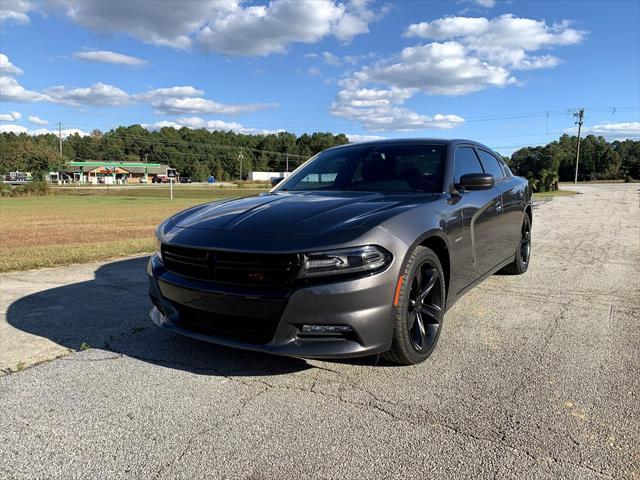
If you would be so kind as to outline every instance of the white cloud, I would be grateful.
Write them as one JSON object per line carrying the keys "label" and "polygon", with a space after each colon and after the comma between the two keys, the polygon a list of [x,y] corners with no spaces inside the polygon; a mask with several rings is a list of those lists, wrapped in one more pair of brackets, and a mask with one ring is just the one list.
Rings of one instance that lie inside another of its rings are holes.
{"label": "white cloud", "polygon": [[0,4],[0,23],[6,22],[13,22],[17,24],[28,24],[30,21],[29,12],[35,9],[33,4],[29,1],[25,0],[3,0]]}
{"label": "white cloud", "polygon": [[205,120],[199,117],[184,117],[178,118],[174,121],[161,121],[150,124],[141,125],[148,130],[156,130],[165,127],[172,127],[178,129],[185,127],[192,129],[206,129],[210,131],[233,131],[237,133],[248,134],[267,134],[276,133],[283,130],[276,130],[258,129],[246,127],[239,123],[235,122],[227,122],[220,120]]}
{"label": "white cloud", "polygon": [[19,84],[15,78],[4,76],[0,76],[0,101],[15,102],[30,102],[51,100],[49,97],[38,92],[27,90]]}
{"label": "white cloud", "polygon": [[[76,134],[80,136],[87,136],[91,133],[75,128],[69,129],[62,129],[60,133],[63,139]],[[31,135],[43,135],[52,134],[58,136],[58,130],[42,128],[38,128],[40,129],[30,130],[27,132]]]}
{"label": "white cloud", "polygon": [[176,86],[172,87],[160,88],[149,90],[139,94],[134,95],[134,99],[142,101],[151,101],[158,100],[162,98],[199,97],[203,95],[203,91],[192,86]]}
{"label": "white cloud", "polygon": [[475,4],[481,7],[488,8],[492,8],[496,5],[496,0],[473,0]]}
{"label": "white cloud", "polygon": [[[254,6],[244,8],[238,7],[232,11],[215,17],[198,33],[198,40],[204,50],[219,52],[227,55],[258,56],[285,52],[290,44],[295,42],[314,43],[332,34],[345,14],[345,7],[341,4],[337,4],[332,0],[273,0],[270,4]],[[348,32],[340,30],[339,35],[344,39],[350,38]]]}
{"label": "white cloud", "polygon": [[[558,46],[573,45],[581,41],[587,33],[571,28],[568,20],[548,26],[544,21],[504,15],[492,19],[465,17],[448,17],[410,25],[404,36],[436,40],[431,42],[407,47],[397,54],[365,66],[350,74],[339,83],[341,87],[331,108],[331,114],[359,122],[369,130],[407,130],[429,128],[452,128],[465,121],[460,116],[448,114],[423,115],[401,106],[405,101],[419,92],[429,95],[464,95],[494,87],[504,87],[519,82],[511,71],[551,68],[561,63],[559,58],[546,53],[536,55],[531,53]],[[326,51],[323,59],[330,64],[338,64],[340,59]]]}
{"label": "white cloud", "polygon": [[25,127],[20,125],[10,124],[0,124],[0,133],[13,133],[17,134],[24,133],[28,133],[28,129]]}
{"label": "white cloud", "polygon": [[197,1],[163,0],[161,7],[156,0],[139,0],[127,2],[118,2],[117,9],[111,0],[58,0],[47,5],[47,10],[52,13],[61,13],[74,22],[98,32],[115,33],[123,32],[147,43],[183,49],[191,47],[192,41],[189,35],[203,26],[211,15],[225,8],[237,7],[237,2],[232,0],[207,0]]}
{"label": "white cloud", "polygon": [[421,90],[428,94],[459,95],[466,94],[481,90],[490,86],[504,86],[515,82],[509,71],[501,66],[491,65],[469,54],[467,50],[462,44],[455,42],[442,43],[434,42],[426,45],[420,45],[403,49],[399,57],[377,63],[360,71],[356,78],[390,85],[402,88],[413,88]]}
{"label": "white cloud", "polygon": [[125,106],[137,102],[148,102],[160,114],[182,115],[191,114],[227,114],[232,115],[255,111],[276,106],[270,103],[236,104],[224,104],[202,97],[203,91],[192,86],[178,86],[159,88],[136,94],[130,94],[115,86],[99,82],[89,87],[75,88],[69,88],[65,86],[54,86],[39,92],[27,90],[20,85],[15,78],[7,76],[0,76],[0,101],[33,102],[39,101],[74,106],[113,107]]}
{"label": "white cloud", "polygon": [[347,137],[350,143],[356,143],[377,140],[381,140],[386,138],[382,136],[372,135],[349,134],[346,134]]}
{"label": "white cloud", "polygon": [[307,71],[308,74],[312,76],[317,76],[321,73],[319,68],[314,66],[311,66]]}
{"label": "white cloud", "polygon": [[110,51],[104,51],[94,50],[92,51],[82,51],[74,53],[73,56],[77,59],[84,61],[124,65],[134,67],[139,67],[145,65],[147,61],[139,58],[123,54]]}
{"label": "white cloud", "polygon": [[355,65],[366,59],[372,59],[375,55],[371,53],[364,55],[348,55],[339,57],[332,53],[325,50],[322,54],[322,60],[328,65],[334,66],[349,65]]}
{"label": "white cloud", "polygon": [[[40,135],[52,134],[58,136],[58,130],[53,130],[42,128],[31,130],[21,125],[11,124],[0,124],[0,133],[13,133],[18,135],[22,133],[35,136]],[[79,129],[62,129],[61,134],[63,139],[69,136],[76,134],[84,137],[90,134]]]}
{"label": "white cloud", "polygon": [[228,114],[233,115],[243,113],[252,112],[275,106],[275,104],[258,103],[252,104],[223,104],[207,99],[199,97],[188,97],[186,98],[161,98],[151,103],[156,113],[167,115],[202,114]]}
{"label": "white cloud", "polygon": [[148,43],[183,49],[191,48],[195,42],[203,50],[236,56],[260,56],[285,52],[292,43],[315,43],[324,38],[332,36],[343,42],[347,42],[357,35],[367,33],[369,23],[375,21],[388,10],[385,6],[377,13],[371,9],[368,0],[352,0],[345,2],[334,0],[271,0],[267,5],[255,5],[239,0],[163,0],[161,9],[155,0],[138,0],[131,2],[120,2],[115,9],[111,0],[56,0],[44,5],[45,11],[64,15],[76,23],[96,31],[125,33]]}
{"label": "white cloud", "polygon": [[445,17],[429,22],[423,22],[410,25],[404,35],[408,37],[416,37],[440,41],[454,41],[458,42],[480,59],[494,65],[517,69],[546,68],[557,65],[558,61],[549,56],[544,59],[529,57],[527,53],[549,48],[579,44],[588,32],[570,28],[570,22],[565,20],[548,26],[545,21],[516,17],[508,13],[492,19],[481,17]]}
{"label": "white cloud", "polygon": [[453,128],[463,123],[464,119],[460,116],[448,114],[422,115],[401,106],[404,101],[413,95],[415,91],[410,89],[392,88],[388,89],[358,88],[357,82],[345,80],[340,83],[343,88],[339,91],[331,108],[331,113],[335,116],[347,119],[361,123],[366,130],[373,131],[405,131],[420,130],[429,128],[444,129]]}
{"label": "white cloud", "polygon": [[46,89],[44,93],[55,103],[77,106],[87,105],[88,106],[105,106],[110,107],[128,105],[131,101],[130,96],[122,90],[114,86],[99,82],[89,87],[68,89],[64,86],[57,86]]}
{"label": "white cloud", "polygon": [[7,55],[0,53],[0,74],[5,75],[10,75],[14,76],[17,75],[22,75],[23,73],[22,69],[12,64]]}
{"label": "white cloud", "polygon": [[326,64],[334,66],[338,66],[342,64],[342,62],[337,56],[330,52],[326,51],[322,53],[323,60]]}
{"label": "white cloud", "polygon": [[14,111],[12,111],[7,114],[1,113],[0,114],[0,121],[4,121],[11,122],[19,120],[22,116],[20,112]]}
{"label": "white cloud", "polygon": [[348,42],[354,37],[358,35],[368,33],[369,31],[368,25],[386,13],[386,6],[381,12],[377,13],[369,8],[370,0],[351,0],[349,7],[336,24],[333,33],[337,39],[344,42]]}
{"label": "white cloud", "polygon": [[46,120],[42,119],[37,116],[33,115],[32,115],[28,117],[29,122],[41,126],[47,125],[50,123]]}
{"label": "white cloud", "polygon": [[[634,139],[640,139],[640,122],[621,122],[619,123],[613,123],[599,124],[589,127],[587,126],[582,128],[582,135],[590,135],[601,136],[611,140]],[[577,126],[564,130],[566,134],[577,135]]]}

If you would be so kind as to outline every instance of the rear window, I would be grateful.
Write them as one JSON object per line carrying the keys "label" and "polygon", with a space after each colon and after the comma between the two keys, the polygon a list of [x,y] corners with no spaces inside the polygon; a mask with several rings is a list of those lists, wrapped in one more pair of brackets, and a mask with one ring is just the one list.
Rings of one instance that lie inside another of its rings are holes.
{"label": "rear window", "polygon": [[483,150],[477,150],[486,172],[492,174],[496,181],[503,179],[505,175],[500,162],[499,163],[498,159],[491,154]]}

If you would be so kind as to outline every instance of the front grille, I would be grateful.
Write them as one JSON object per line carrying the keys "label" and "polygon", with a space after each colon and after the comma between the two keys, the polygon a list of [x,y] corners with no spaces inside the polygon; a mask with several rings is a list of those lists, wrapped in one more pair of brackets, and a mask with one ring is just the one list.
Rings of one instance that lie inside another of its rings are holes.
{"label": "front grille", "polygon": [[267,343],[273,338],[280,317],[266,318],[256,318],[210,312],[192,308],[182,305],[176,305],[179,315],[178,326],[201,334],[225,337],[253,343]]}
{"label": "front grille", "polygon": [[167,270],[176,274],[192,278],[226,284],[254,286],[284,286],[290,283],[296,276],[299,266],[299,256],[294,254],[261,254],[199,249],[166,245],[161,245],[162,257]]}

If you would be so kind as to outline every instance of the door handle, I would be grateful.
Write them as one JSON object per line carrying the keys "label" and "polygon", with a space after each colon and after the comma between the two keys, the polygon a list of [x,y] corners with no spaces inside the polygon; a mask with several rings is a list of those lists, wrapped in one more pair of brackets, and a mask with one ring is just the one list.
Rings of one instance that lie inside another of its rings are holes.
{"label": "door handle", "polygon": [[502,203],[498,202],[496,205],[496,211],[501,212],[502,210]]}

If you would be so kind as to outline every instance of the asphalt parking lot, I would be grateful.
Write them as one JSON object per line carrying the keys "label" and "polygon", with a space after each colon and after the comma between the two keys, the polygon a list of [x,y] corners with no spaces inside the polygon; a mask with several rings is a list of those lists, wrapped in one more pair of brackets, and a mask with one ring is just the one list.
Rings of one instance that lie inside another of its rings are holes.
{"label": "asphalt parking lot", "polygon": [[212,478],[265,479],[326,478],[640,478],[640,185],[580,185],[580,195],[554,198],[534,210],[532,267],[520,277],[496,275],[468,294],[447,314],[439,345],[430,360],[415,367],[394,367],[369,358],[346,363],[281,358],[221,348],[156,329],[148,320],[144,258],[1,275],[0,342],[0,478]]}

